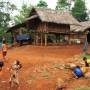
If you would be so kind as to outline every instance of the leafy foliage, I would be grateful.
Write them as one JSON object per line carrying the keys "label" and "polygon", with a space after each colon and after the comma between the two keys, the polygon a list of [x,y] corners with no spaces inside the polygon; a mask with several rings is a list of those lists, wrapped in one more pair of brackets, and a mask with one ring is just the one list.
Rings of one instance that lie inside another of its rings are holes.
{"label": "leafy foliage", "polygon": [[74,90],[90,90],[90,87],[79,87]]}
{"label": "leafy foliage", "polygon": [[36,7],[40,7],[43,8],[48,7],[47,3],[45,1],[41,0],[40,0],[37,5]]}
{"label": "leafy foliage", "polygon": [[72,9],[72,15],[79,21],[83,21],[87,20],[88,16],[87,11],[85,4],[85,1],[83,0],[75,0],[75,3],[73,8]]}
{"label": "leafy foliage", "polygon": [[24,21],[25,21],[25,20],[28,16],[32,7],[31,5],[29,6],[28,6],[25,4],[23,4],[21,8],[22,9],[18,11],[20,12],[18,16],[17,14],[14,19],[16,24],[21,23]]}
{"label": "leafy foliage", "polygon": [[14,11],[12,10],[16,10],[16,6],[13,4],[12,4],[9,2],[0,1],[0,34],[3,34],[6,30],[9,24],[9,22],[11,19],[10,14]]}
{"label": "leafy foliage", "polygon": [[69,10],[70,9],[70,5],[72,5],[67,1],[69,0],[59,0],[57,1],[56,10]]}

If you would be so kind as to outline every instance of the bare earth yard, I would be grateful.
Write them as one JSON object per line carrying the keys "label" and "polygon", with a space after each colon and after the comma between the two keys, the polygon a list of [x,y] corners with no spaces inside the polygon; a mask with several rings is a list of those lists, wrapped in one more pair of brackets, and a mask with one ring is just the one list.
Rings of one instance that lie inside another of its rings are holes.
{"label": "bare earth yard", "polygon": [[[51,46],[45,47],[35,46],[28,45],[19,47],[14,47],[10,49],[9,50],[7,56],[7,61],[5,61],[5,65],[3,69],[2,74],[0,76],[0,90],[55,90],[56,86],[57,78],[61,78],[65,80],[66,87],[65,90],[75,90],[76,87],[90,87],[90,79],[81,78],[79,79],[69,79],[73,76],[72,75],[71,71],[63,69],[61,69],[61,65],[64,64],[72,62],[77,63],[75,62],[79,62],[79,60],[77,60],[82,53],[82,47],[84,46],[80,45],[64,46]],[[8,83],[10,75],[9,74],[8,68],[9,68],[11,64],[15,59],[16,59],[20,60],[23,66],[21,70],[20,71],[19,75],[20,81],[20,86],[18,88],[16,87],[9,88],[9,83]],[[2,56],[0,52],[0,57],[2,60]]]}

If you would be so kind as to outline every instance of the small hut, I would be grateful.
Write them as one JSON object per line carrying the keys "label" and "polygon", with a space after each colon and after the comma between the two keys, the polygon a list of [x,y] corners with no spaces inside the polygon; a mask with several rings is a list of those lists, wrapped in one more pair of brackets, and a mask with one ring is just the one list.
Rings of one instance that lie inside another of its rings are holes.
{"label": "small hut", "polygon": [[60,44],[69,44],[70,42],[70,40],[72,37],[70,29],[70,25],[79,25],[79,22],[68,12],[58,10],[54,10],[45,8],[32,8],[31,12],[30,12],[29,16],[24,23],[23,23],[19,25],[13,26],[15,27],[10,28],[8,32],[11,31],[13,32],[14,30],[11,29],[13,28],[15,29],[19,27],[17,26],[25,26],[30,30],[33,32],[33,37],[35,46],[36,45],[45,45],[45,46],[51,43],[55,45]]}
{"label": "small hut", "polygon": [[[90,43],[90,21],[83,21],[85,22],[80,22],[80,25],[71,25],[71,32],[72,32],[75,34],[72,36],[76,38],[74,39],[78,39],[82,42],[80,43],[84,43],[84,42],[87,38],[88,43]],[[77,38],[77,36],[78,36],[78,37]]]}

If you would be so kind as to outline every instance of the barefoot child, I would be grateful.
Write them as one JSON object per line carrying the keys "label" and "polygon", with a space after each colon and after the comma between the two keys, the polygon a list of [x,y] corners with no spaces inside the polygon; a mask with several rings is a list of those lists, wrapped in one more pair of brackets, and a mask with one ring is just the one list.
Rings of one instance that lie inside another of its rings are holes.
{"label": "barefoot child", "polygon": [[2,45],[2,50],[3,60],[6,60],[7,51],[8,47],[6,41],[7,40],[3,40]]}
{"label": "barefoot child", "polygon": [[18,72],[21,68],[22,66],[18,60],[15,60],[13,64],[11,65],[10,72],[10,76],[11,74],[10,79],[10,86],[11,88],[14,84],[18,86],[19,86],[18,73]]}

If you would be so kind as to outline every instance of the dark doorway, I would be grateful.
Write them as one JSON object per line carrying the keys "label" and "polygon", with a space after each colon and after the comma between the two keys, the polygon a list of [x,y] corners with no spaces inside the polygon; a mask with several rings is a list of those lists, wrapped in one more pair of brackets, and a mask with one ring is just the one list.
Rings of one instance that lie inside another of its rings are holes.
{"label": "dark doorway", "polygon": [[90,29],[87,35],[87,39],[88,43],[90,43]]}

